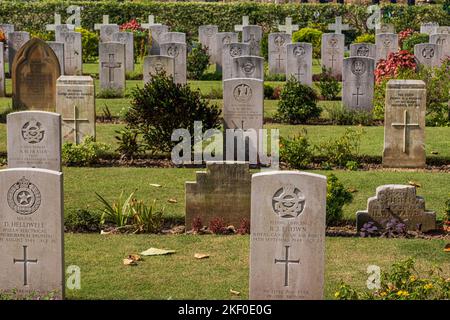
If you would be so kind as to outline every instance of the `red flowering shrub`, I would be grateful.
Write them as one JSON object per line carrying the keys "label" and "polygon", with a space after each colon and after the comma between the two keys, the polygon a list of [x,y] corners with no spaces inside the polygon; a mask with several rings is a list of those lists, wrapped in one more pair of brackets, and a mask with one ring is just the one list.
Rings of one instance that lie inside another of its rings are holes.
{"label": "red flowering shrub", "polygon": [[203,228],[203,224],[200,217],[199,218],[198,216],[194,218],[192,224],[192,229],[194,232],[198,232]]}
{"label": "red flowering shrub", "polygon": [[400,32],[399,32],[398,36],[399,42],[399,47],[402,47],[403,41],[405,40],[413,34],[416,32],[413,29],[409,28],[404,30]]}
{"label": "red flowering shrub", "polygon": [[[240,223],[240,225],[237,231],[237,233],[241,235],[250,234],[250,221],[248,219],[244,218],[243,218]],[[449,207],[450,205],[450,199],[449,201]]]}
{"label": "red flowering shrub", "polygon": [[6,38],[4,32],[0,30],[0,42],[6,42]]}
{"label": "red flowering shrub", "polygon": [[227,230],[224,219],[220,217],[216,217],[212,219],[209,224],[209,230],[215,234],[225,234]]}
{"label": "red flowering shrub", "polygon": [[120,26],[120,30],[123,31],[128,31],[126,30],[133,31],[141,31],[143,30],[140,23],[138,23],[136,19],[133,19],[128,22],[121,25]]}
{"label": "red flowering shrub", "polygon": [[378,63],[375,72],[375,78],[377,84],[381,83],[384,79],[388,78],[397,77],[399,70],[407,69],[414,70],[417,66],[414,55],[409,52],[405,50],[401,50],[403,51],[393,52],[389,54],[387,59],[381,59]]}

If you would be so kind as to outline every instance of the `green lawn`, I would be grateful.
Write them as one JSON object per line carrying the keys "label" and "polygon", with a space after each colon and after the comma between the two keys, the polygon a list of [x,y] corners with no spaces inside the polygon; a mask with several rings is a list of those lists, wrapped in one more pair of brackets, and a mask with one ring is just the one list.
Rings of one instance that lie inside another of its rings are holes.
{"label": "green lawn", "polygon": [[[169,236],[147,235],[95,235],[65,234],[65,266],[76,265],[81,268],[81,290],[66,290],[67,298],[73,299],[248,299],[249,257],[249,236],[204,236],[182,235]],[[442,268],[443,274],[448,276],[450,271],[449,259],[443,251],[445,240],[382,239],[348,238],[326,238],[325,299],[332,299],[341,279],[360,289],[365,287],[367,266],[374,264],[380,266],[383,272],[394,262],[411,257],[415,258],[418,270],[422,274],[434,265],[438,265]],[[146,257],[135,267],[123,266],[122,261],[127,255],[143,251],[151,247],[177,250],[175,254],[167,256]],[[209,259],[199,260],[193,257],[195,253],[205,253],[210,255]],[[230,289],[240,292],[240,296],[235,296],[230,293]]]}
{"label": "green lawn", "polygon": [[[174,168],[133,168],[119,167],[77,168],[63,168],[64,178],[65,211],[80,208],[98,208],[99,203],[96,199],[95,191],[111,201],[117,198],[122,190],[128,194],[137,189],[137,197],[149,202],[157,198],[158,204],[165,207],[165,215],[184,221],[184,181],[195,181],[195,172],[202,169]],[[401,172],[393,171],[336,171],[314,171],[314,173],[327,175],[334,173],[346,186],[355,190],[353,203],[344,207],[344,215],[346,219],[354,220],[356,211],[365,209],[368,198],[375,195],[375,190],[377,186],[385,184],[407,184],[410,180],[420,183],[422,187],[418,189],[418,194],[425,198],[427,208],[437,211],[438,217],[442,218],[444,213],[444,203],[448,196],[450,181],[450,173],[436,173],[405,171]],[[150,186],[153,183],[163,185],[159,188]],[[169,203],[168,199],[176,199],[178,203]]]}

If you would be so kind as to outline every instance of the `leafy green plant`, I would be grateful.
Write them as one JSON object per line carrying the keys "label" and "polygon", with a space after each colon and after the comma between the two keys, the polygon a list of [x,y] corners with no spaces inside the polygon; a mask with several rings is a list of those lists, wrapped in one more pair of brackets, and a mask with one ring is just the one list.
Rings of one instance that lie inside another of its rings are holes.
{"label": "leafy green plant", "polygon": [[202,76],[207,69],[209,64],[209,57],[207,48],[203,47],[199,44],[195,44],[189,53],[187,59],[187,73],[188,79],[198,80],[202,78]]}
{"label": "leafy green plant", "polygon": [[317,147],[320,157],[324,158],[326,162],[330,164],[340,166],[344,166],[350,161],[356,161],[359,154],[359,149],[361,137],[364,133],[362,128],[355,129],[347,128],[346,129],[343,135],[334,139],[330,139],[326,141],[321,142]]}
{"label": "leafy green plant", "polygon": [[269,100],[273,98],[274,90],[275,89],[271,86],[266,84],[264,84],[264,99],[268,99]]}
{"label": "leafy green plant", "polygon": [[326,212],[326,222],[327,226],[332,225],[339,223],[342,219],[343,213],[343,206],[352,202],[353,198],[352,193],[348,191],[335,175],[331,174],[327,179],[327,189]]}
{"label": "leafy green plant", "polygon": [[292,37],[292,41],[293,43],[298,42],[302,42],[311,43],[313,48],[313,58],[320,58],[321,43],[322,35],[322,31],[312,28],[303,28],[293,33]]}
{"label": "leafy green plant", "polygon": [[308,167],[312,161],[314,148],[310,144],[307,134],[307,130],[303,129],[300,134],[296,135],[292,139],[288,138],[280,137],[280,159],[284,162],[289,165],[290,168],[297,169],[303,169]]}
{"label": "leafy green plant", "polygon": [[316,118],[320,116],[321,110],[317,103],[317,94],[311,87],[301,84],[292,76],[286,83],[281,93],[280,100],[278,103],[278,107],[277,116],[280,120],[289,122],[290,123],[304,123],[313,118]]}
{"label": "leafy green plant", "polygon": [[101,220],[101,216],[96,211],[92,211],[87,209],[78,209],[74,210],[71,210],[66,213],[64,219],[64,224],[66,231],[75,232],[97,232],[100,230]]}
{"label": "leafy green plant", "polygon": [[130,194],[126,199],[123,200],[124,192],[122,191],[118,199],[114,201],[110,204],[106,199],[96,192],[96,196],[103,206],[103,208],[101,211],[101,224],[111,223],[117,227],[124,227],[130,223],[134,213],[133,208],[133,199],[135,191]]}
{"label": "leafy green plant", "polygon": [[98,54],[99,35],[97,33],[81,27],[79,27],[75,29],[76,32],[80,32],[82,37],[82,57],[83,63],[94,62],[97,60]]}
{"label": "leafy green plant", "polygon": [[149,207],[142,201],[134,201],[132,207],[135,223],[140,231],[148,233],[156,233],[160,232],[163,226],[164,221],[163,220],[164,208],[160,209],[156,208],[156,201],[155,199]]}
{"label": "leafy green plant", "polygon": [[371,33],[367,33],[357,36],[354,42],[355,43],[370,43],[375,44],[375,35]]}
{"label": "leafy green plant", "polygon": [[105,89],[103,89],[97,93],[97,98],[105,99],[109,99],[122,98],[124,95],[122,91],[109,88]]}
{"label": "leafy green plant", "polygon": [[327,70],[326,68],[322,68],[322,72],[318,77],[318,82],[317,80],[316,85],[320,91],[320,95],[326,100],[336,100],[341,90],[341,87],[339,81],[332,75],[331,70]]}
{"label": "leafy green plant", "polygon": [[88,166],[98,162],[98,160],[108,155],[109,149],[110,151],[110,146],[106,144],[98,142],[95,142],[93,137],[87,136],[80,144],[76,144],[68,142],[64,143],[62,147],[62,164],[69,166]]}
{"label": "leafy green plant", "polygon": [[340,103],[339,104],[327,105],[323,106],[327,114],[329,119],[331,120],[334,125],[362,125],[367,126],[373,124],[373,118],[371,113],[365,111],[353,110],[347,108]]}
{"label": "leafy green plant", "polygon": [[414,47],[416,44],[427,43],[429,42],[429,36],[428,34],[414,33],[402,41],[402,50],[406,50],[413,54],[414,54]]}
{"label": "leafy green plant", "polygon": [[132,129],[125,127],[126,128],[116,131],[115,131],[118,135],[115,137],[118,143],[118,146],[116,150],[119,153],[122,160],[132,160],[136,157],[140,156],[141,154],[145,152],[145,148],[139,139],[139,133],[136,129]]}

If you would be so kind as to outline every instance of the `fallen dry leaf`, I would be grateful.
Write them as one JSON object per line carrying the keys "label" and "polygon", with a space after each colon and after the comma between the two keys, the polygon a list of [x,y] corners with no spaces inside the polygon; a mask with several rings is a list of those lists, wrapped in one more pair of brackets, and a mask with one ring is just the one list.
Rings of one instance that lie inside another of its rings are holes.
{"label": "fallen dry leaf", "polygon": [[128,256],[128,259],[130,259],[134,261],[140,261],[142,260],[140,255],[136,254],[132,254]]}
{"label": "fallen dry leaf", "polygon": [[141,255],[146,256],[162,255],[166,255],[175,253],[177,251],[173,250],[169,250],[154,248],[153,247],[140,253]]}
{"label": "fallen dry leaf", "polygon": [[450,243],[449,243],[447,244],[446,245],[444,249],[444,252],[450,252]]}
{"label": "fallen dry leaf", "polygon": [[349,189],[348,187],[348,191],[351,193],[355,193],[359,191],[355,188],[350,187]]}
{"label": "fallen dry leaf", "polygon": [[157,184],[155,184],[151,183],[150,186],[157,187],[163,187],[161,185]]}
{"label": "fallen dry leaf", "polygon": [[195,253],[194,256],[196,259],[202,259],[209,258],[209,255],[207,254],[199,253]]}
{"label": "fallen dry leaf", "polygon": [[135,266],[138,264],[132,259],[126,258],[124,259],[123,260],[123,264],[129,266]]}
{"label": "fallen dry leaf", "polygon": [[436,155],[438,155],[440,153],[436,151],[431,151],[431,154]]}
{"label": "fallen dry leaf", "polygon": [[239,296],[240,294],[241,293],[232,289],[230,289],[230,293],[233,295]]}
{"label": "fallen dry leaf", "polygon": [[412,186],[414,186],[418,188],[422,187],[421,186],[421,184],[417,182],[413,181],[409,181],[408,184]]}
{"label": "fallen dry leaf", "polygon": [[177,200],[173,198],[171,198],[167,200],[169,201],[167,202],[172,203],[177,203]]}

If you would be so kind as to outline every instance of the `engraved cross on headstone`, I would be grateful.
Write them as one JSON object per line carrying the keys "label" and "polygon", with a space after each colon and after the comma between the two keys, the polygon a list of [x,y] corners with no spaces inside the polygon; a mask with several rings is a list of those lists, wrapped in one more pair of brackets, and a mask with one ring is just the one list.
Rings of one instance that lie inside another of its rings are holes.
{"label": "engraved cross on headstone", "polygon": [[278,62],[278,67],[281,68],[281,61],[284,61],[284,59],[282,55],[283,54],[278,54],[276,61]]}
{"label": "engraved cross on headstone", "polygon": [[334,30],[335,32],[335,34],[342,34],[342,31],[349,30],[350,30],[350,28],[348,24],[342,24],[342,16],[341,18],[340,16],[335,18],[335,23],[331,24],[328,25],[328,30]]}
{"label": "engraved cross on headstone", "polygon": [[249,16],[243,16],[242,19],[242,25],[235,25],[234,28],[235,31],[243,31],[243,27],[249,25]]}
{"label": "engraved cross on headstone", "polygon": [[79,122],[84,121],[89,121],[89,119],[82,119],[78,118],[78,109],[76,104],[75,103],[73,110],[73,118],[63,118],[62,120],[65,122],[73,122],[73,126],[71,129],[71,130],[66,136],[73,132],[73,135],[74,143],[77,144],[80,142],[78,138],[79,134],[78,125]]}
{"label": "engraved cross on headstone", "polygon": [[150,29],[151,26],[160,25],[162,24],[158,23],[155,23],[155,19],[154,15],[149,15],[148,18],[148,23],[145,23],[141,24],[141,27],[145,29]]}
{"label": "engraved cross on headstone", "polygon": [[397,123],[392,123],[391,125],[394,127],[403,127],[403,153],[406,153],[407,127],[419,127],[421,126],[417,123],[408,123],[408,112],[405,108],[403,116],[403,122]]}
{"label": "engraved cross on headstone", "polygon": [[284,32],[290,35],[292,35],[292,32],[295,31],[299,30],[299,25],[292,24],[292,18],[290,17],[286,17],[285,21],[285,25],[278,25],[278,30],[282,32]]}
{"label": "engraved cross on headstone", "polygon": [[332,70],[334,66],[334,62],[337,61],[335,58],[334,54],[332,54],[329,60],[330,62],[331,60],[331,68]]}
{"label": "engraved cross on headstone", "polygon": [[103,15],[103,22],[100,24],[95,24],[94,27],[95,30],[100,30],[103,25],[108,25],[109,23],[109,15]]}
{"label": "engraved cross on headstone", "polygon": [[28,285],[28,264],[37,264],[39,260],[35,259],[31,259],[29,260],[27,256],[27,246],[24,245],[23,248],[23,259],[19,259],[13,258],[13,262],[14,264],[21,263],[23,264],[23,268],[24,276],[23,275],[24,282],[24,286]]}
{"label": "engraved cross on headstone", "polygon": [[363,96],[364,94],[358,90],[360,90],[360,89],[359,85],[356,89],[357,92],[352,94],[354,96],[356,96],[356,105],[359,106],[359,96]]}
{"label": "engraved cross on headstone", "polygon": [[289,250],[290,246],[285,246],[285,259],[283,260],[279,259],[275,259],[275,264],[284,264],[285,266],[285,277],[284,286],[288,287],[289,273],[289,264],[298,264],[301,262],[298,260],[289,260]]}
{"label": "engraved cross on headstone", "polygon": [[301,76],[306,75],[302,72],[302,68],[301,65],[298,65],[297,72],[296,71],[295,75],[298,81],[301,79]]}
{"label": "engraved cross on headstone", "polygon": [[119,62],[115,62],[115,57],[114,59],[115,54],[109,54],[109,61],[107,62],[102,62],[102,68],[108,68],[109,70],[109,81],[110,83],[114,81],[114,70],[115,68],[119,68],[121,67],[121,63]]}

